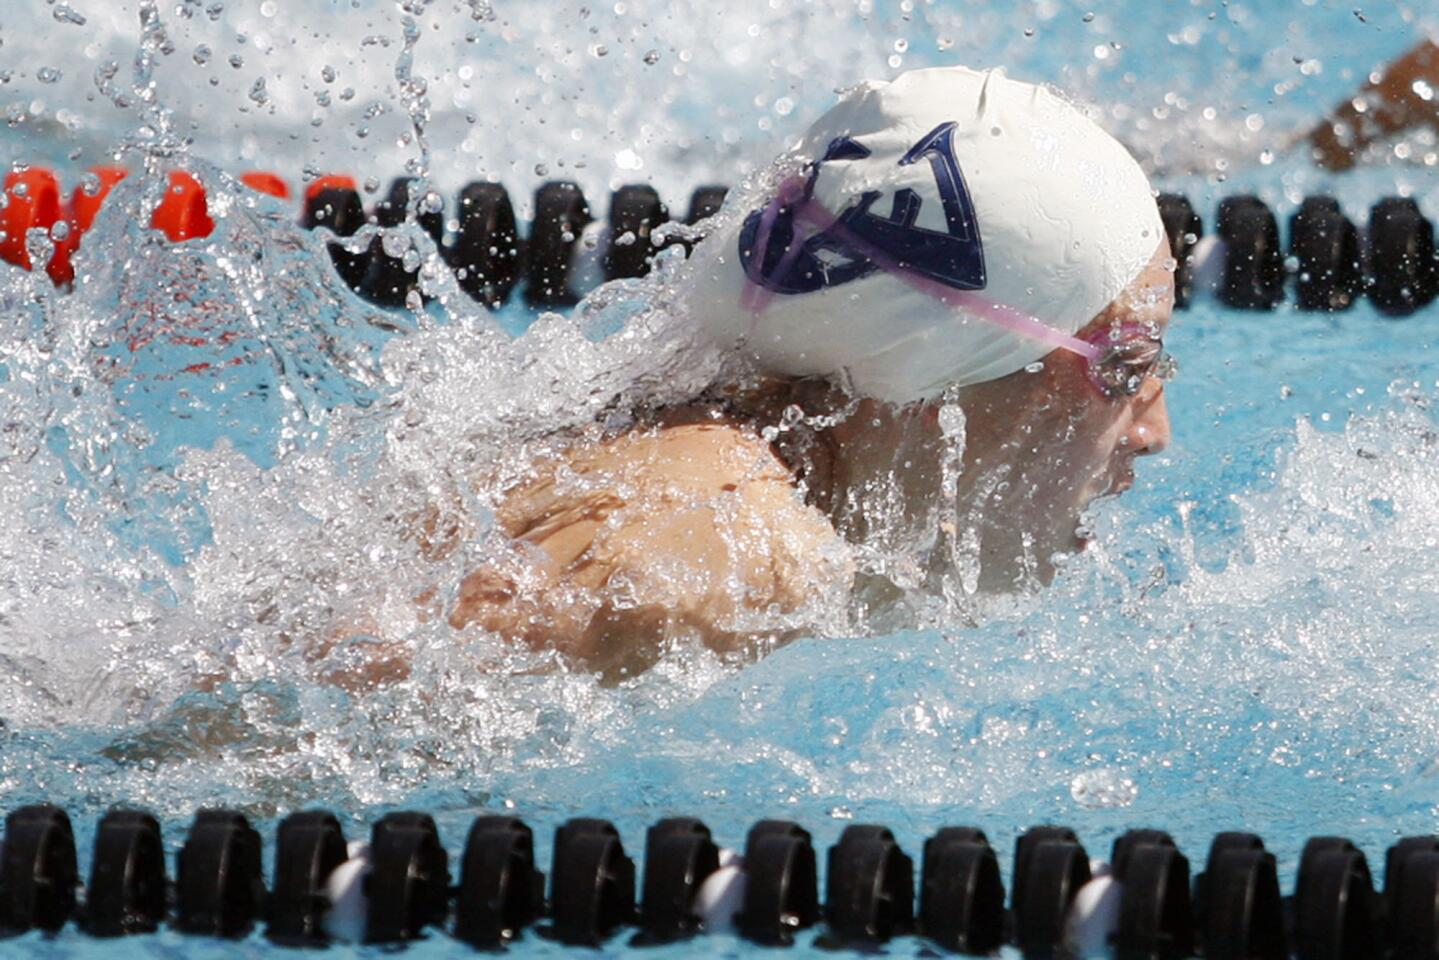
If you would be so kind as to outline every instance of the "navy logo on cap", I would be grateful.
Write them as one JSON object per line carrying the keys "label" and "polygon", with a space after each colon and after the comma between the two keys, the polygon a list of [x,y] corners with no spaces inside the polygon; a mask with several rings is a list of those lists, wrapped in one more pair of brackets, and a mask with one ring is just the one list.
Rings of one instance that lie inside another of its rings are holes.
{"label": "navy logo on cap", "polygon": [[779,294],[807,293],[860,279],[882,269],[870,256],[877,254],[891,263],[960,290],[984,289],[986,282],[983,248],[973,204],[953,150],[954,121],[942,123],[914,144],[898,162],[901,167],[928,158],[947,229],[941,232],[915,225],[924,201],[911,187],[895,191],[887,217],[870,212],[883,193],[869,190],[837,217],[834,225],[805,239],[798,250],[791,250],[796,235],[795,222],[799,207],[810,201],[822,163],[866,159],[872,151],[849,137],[836,138],[819,161],[812,164],[800,202],[782,207],[775,216],[763,254],[763,263],[756,263],[764,208],[748,214],[739,236],[739,254],[745,274],[759,286]]}

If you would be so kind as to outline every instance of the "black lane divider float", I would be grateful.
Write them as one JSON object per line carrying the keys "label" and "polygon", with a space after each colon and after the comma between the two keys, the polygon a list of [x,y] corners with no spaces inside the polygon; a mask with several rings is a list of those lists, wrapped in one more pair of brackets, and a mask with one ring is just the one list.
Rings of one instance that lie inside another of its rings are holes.
{"label": "black lane divider float", "polygon": [[[1367,233],[1361,233],[1332,196],[1307,197],[1289,221],[1287,255],[1281,246],[1276,216],[1260,198],[1247,195],[1223,199],[1216,213],[1216,234],[1221,244],[1215,294],[1223,305],[1242,310],[1272,310],[1284,301],[1291,279],[1296,306],[1301,310],[1338,311],[1348,309],[1365,292],[1380,312],[1393,317],[1406,316],[1431,303],[1439,292],[1439,262],[1436,258],[1433,227],[1410,197],[1390,197],[1379,200],[1371,208]],[[1203,223],[1185,196],[1161,193],[1158,200],[1166,234],[1176,261],[1176,306],[1187,306],[1194,297],[1196,247],[1203,236]]]}
{"label": "black lane divider float", "polygon": [[[704,932],[695,902],[705,881],[720,868],[720,852],[706,825],[690,817],[663,820],[648,830],[642,876],[608,820],[573,818],[556,829],[547,900],[530,827],[516,817],[483,815],[472,824],[455,879],[434,821],[428,814],[405,812],[386,815],[371,828],[364,933],[365,942],[399,944],[442,932],[483,950],[505,945],[533,927],[537,935],[571,945],[599,946],[626,928],[637,928],[633,945],[665,944]],[[164,924],[189,935],[242,938],[258,927],[278,946],[311,947],[326,945],[327,882],[348,856],[338,818],[321,810],[293,814],[279,824],[270,888],[263,884],[260,837],[241,813],[217,810],[199,812],[178,855],[176,883],[168,882],[160,825],[148,812],[118,809],[103,816],[96,833],[90,876],[82,889],[71,820],[57,807],[37,804],[7,816],[0,865],[0,933],[58,932],[71,922],[91,937],[116,937],[154,932]],[[1343,837],[1316,837],[1303,847],[1293,897],[1281,898],[1275,858],[1252,833],[1221,833],[1213,839],[1203,871],[1194,877],[1187,859],[1163,830],[1132,830],[1117,839],[1110,853],[1110,882],[1118,885],[1117,921],[1109,943],[1118,960],[1203,957],[1219,960],[1432,960],[1439,957],[1439,837],[1403,838],[1386,851],[1383,890],[1376,890],[1364,853]],[[995,852],[982,830],[946,827],[924,842],[917,897],[914,863],[890,829],[852,824],[828,851],[823,902],[810,833],[788,821],[760,821],[750,831],[744,849],[746,888],[733,924],[741,936],[758,944],[784,946],[804,929],[824,924],[819,943],[828,947],[869,949],[898,935],[917,934],[948,951],[983,956],[1011,943],[1027,958],[1061,957],[1076,898],[1092,879],[1090,858],[1073,830],[1052,826],[1033,827],[1016,840],[1009,909]]]}
{"label": "black lane divider float", "polygon": [[[461,189],[457,201],[457,229],[450,243],[444,244],[444,211],[427,209],[418,216],[421,227],[432,236],[462,289],[475,300],[495,308],[503,304],[522,281],[524,299],[530,306],[547,308],[572,306],[584,291],[574,289],[573,267],[582,233],[595,219],[580,187],[570,181],[545,182],[535,193],[535,216],[527,236],[522,237],[509,194],[501,184],[474,182]],[[650,234],[672,218],[656,191],[648,185],[627,185],[611,194],[606,242],[598,255],[604,280],[645,276],[661,247]],[[401,177],[393,182],[387,195],[366,217],[359,194],[353,188],[328,186],[308,197],[300,219],[305,228],[324,226],[340,236],[350,236],[367,222],[390,228],[402,222],[413,180]],[[378,237],[364,253],[353,253],[334,243],[330,250],[340,277],[359,295],[383,307],[402,306],[418,284],[418,268],[388,253]],[[727,190],[720,186],[703,186],[694,191],[686,223],[693,224],[719,211]]]}
{"label": "black lane divider float", "polygon": [[589,206],[577,184],[569,182],[551,182],[540,187],[535,196],[535,216],[527,245],[521,246],[517,238],[516,274],[523,267],[527,267],[528,282],[525,289],[525,299],[528,305],[539,307],[560,307],[573,305],[579,297],[570,287],[570,271],[574,250],[584,229],[593,220]]}
{"label": "black lane divider float", "polygon": [[[528,306],[544,308],[572,306],[586,291],[583,284],[646,275],[663,246],[694,246],[690,237],[656,242],[655,233],[671,214],[652,186],[631,184],[612,192],[606,222],[599,224],[578,184],[566,181],[544,182],[535,193],[534,218],[523,233],[507,190],[500,184],[474,181],[459,192],[449,221],[438,193],[414,199],[415,179],[401,177],[367,213],[352,177],[330,174],[308,185],[299,220],[308,229],[324,226],[340,237],[350,237],[364,225],[398,226],[411,206],[460,286],[472,299],[491,307],[502,306],[519,286]],[[1337,311],[1349,308],[1365,292],[1382,314],[1399,318],[1423,308],[1439,295],[1439,269],[1433,227],[1412,197],[1385,197],[1371,207],[1366,230],[1360,231],[1331,196],[1308,197],[1288,220],[1286,252],[1274,213],[1252,194],[1225,198],[1216,209],[1214,238],[1204,239],[1204,221],[1186,197],[1168,192],[1157,198],[1165,235],[1176,261],[1176,305],[1188,306],[1201,282],[1223,305],[1243,310],[1273,310],[1291,294],[1300,310]],[[7,175],[0,227],[0,259],[28,270],[33,266],[23,242],[36,228],[49,233],[63,221],[69,231],[51,235],[56,247],[46,269],[56,284],[66,289],[75,277],[71,260],[109,188],[127,175],[121,167],[94,168],[98,191],[76,188],[68,203],[61,200],[59,180],[45,168],[31,167]],[[362,297],[387,308],[415,304],[421,263],[408,244],[377,236],[362,251],[329,245],[338,276]],[[207,236],[212,229],[203,184],[178,169],[150,224],[175,242]],[[719,211],[728,190],[712,184],[693,191],[685,223],[693,225]],[[289,187],[276,175],[253,171],[240,177],[249,187],[285,200]]]}
{"label": "black lane divider float", "polygon": [[[1282,246],[1278,221],[1260,198],[1247,194],[1222,200],[1214,221],[1220,246],[1214,293],[1224,306],[1251,311],[1273,310],[1292,294],[1299,310],[1338,311],[1350,308],[1364,292],[1382,313],[1397,317],[1416,312],[1439,295],[1439,270],[1433,228],[1412,198],[1388,197],[1372,205],[1367,232],[1360,232],[1331,196],[1308,197],[1288,221],[1288,250]],[[473,299],[492,307],[502,306],[518,286],[531,307],[552,308],[571,306],[583,295],[574,272],[581,236],[596,219],[579,185],[563,180],[540,185],[534,199],[535,218],[523,236],[507,189],[496,183],[471,183],[457,197],[457,231],[445,244],[443,211],[422,211],[420,225],[433,237],[461,286]],[[646,275],[659,249],[651,233],[671,217],[653,187],[627,184],[612,193],[599,263],[605,280]],[[307,227],[325,226],[341,236],[351,235],[365,222],[391,227],[401,222],[412,180],[394,180],[387,196],[366,215],[356,190],[329,186],[307,198],[300,221]],[[356,254],[332,244],[331,251],[339,276],[362,296],[381,306],[400,307],[417,284],[417,266],[407,268],[376,239],[368,251]],[[1202,218],[1182,194],[1160,194],[1158,202],[1167,238],[1176,260],[1176,306],[1187,307],[1195,297],[1195,253],[1205,231]],[[704,186],[693,191],[686,223],[691,225],[719,211],[727,191],[723,186]]]}
{"label": "black lane divider float", "polygon": [[1272,310],[1284,300],[1286,279],[1277,223],[1273,214],[1259,198],[1251,196],[1228,197],[1220,203],[1216,218],[1217,233],[1224,246],[1221,280],[1216,294],[1222,303],[1235,308],[1250,310]]}

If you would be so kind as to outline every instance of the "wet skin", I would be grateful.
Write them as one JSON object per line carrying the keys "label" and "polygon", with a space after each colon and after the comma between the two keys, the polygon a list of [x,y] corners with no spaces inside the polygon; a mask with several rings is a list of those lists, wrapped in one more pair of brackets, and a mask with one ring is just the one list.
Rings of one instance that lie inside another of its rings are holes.
{"label": "wet skin", "polygon": [[[1039,367],[955,392],[949,399],[964,415],[962,469],[946,494],[940,465],[954,445],[945,441],[940,403],[896,407],[839,398],[845,417],[815,434],[802,459],[763,439],[758,430],[803,391],[781,384],[777,401],[743,415],[702,404],[663,414],[648,426],[620,434],[579,439],[562,456],[535,466],[530,478],[501,495],[495,512],[512,548],[465,575],[452,591],[430,590],[416,602],[458,630],[478,628],[522,645],[558,649],[585,666],[619,677],[644,669],[678,636],[723,651],[754,653],[817,628],[805,605],[834,610],[854,577],[847,544],[865,543],[870,519],[859,503],[876,482],[892,484],[903,513],[968,541],[980,559],[979,592],[1023,590],[1053,579],[1056,557],[1084,547],[1077,530],[1083,510],[1097,497],[1121,493],[1133,483],[1136,458],[1163,450],[1171,439],[1162,382],[1148,378],[1134,396],[1106,395],[1092,385],[1082,358],[1059,349],[1044,357]],[[1149,325],[1157,336],[1167,328],[1173,303],[1172,260],[1163,246],[1132,284],[1081,332],[1097,334],[1117,323]],[[400,678],[408,671],[403,650],[381,643],[370,663],[335,682],[360,687]],[[426,554],[437,560],[455,550],[461,525],[436,515],[414,532]]]}
{"label": "wet skin", "polygon": [[[1121,493],[1133,484],[1135,459],[1162,451],[1172,439],[1162,382],[1148,377],[1135,396],[1105,396],[1090,383],[1083,359],[1063,349],[1046,355],[1038,372],[1023,371],[957,391],[951,399],[964,411],[963,464],[952,506],[941,501],[940,475],[944,449],[939,403],[899,409],[863,402],[854,415],[831,431],[832,461],[816,480],[836,526],[853,542],[869,534],[865,519],[852,508],[856,492],[871,486],[879,475],[894,475],[902,485],[910,514],[948,510],[954,536],[972,532],[980,547],[980,591],[1008,591],[1053,579],[1056,555],[1081,550],[1085,542],[1077,532],[1084,509],[1099,496]],[[1162,244],[1151,261],[1117,299],[1081,331],[1081,336],[1102,333],[1117,323],[1149,324],[1158,336],[1167,329],[1173,306],[1173,277],[1170,253]]]}
{"label": "wet skin", "polygon": [[[1076,532],[1082,512],[1095,497],[1121,492],[1133,483],[1135,458],[1162,450],[1171,438],[1161,382],[1149,378],[1135,396],[1105,396],[1091,384],[1082,359],[1061,349],[1046,356],[1037,372],[1023,371],[957,392],[965,416],[963,468],[949,500],[939,477],[946,448],[938,403],[896,408],[862,400],[839,424],[822,432],[804,464],[786,457],[758,437],[759,422],[689,410],[644,430],[575,445],[559,463],[538,466],[534,480],[510,492],[497,513],[523,551],[468,574],[446,616],[457,629],[473,624],[532,646],[554,646],[592,664],[628,660],[639,646],[656,647],[678,631],[722,650],[751,646],[773,630],[754,615],[773,610],[771,621],[800,609],[822,584],[844,577],[843,544],[865,542],[870,517],[858,503],[876,484],[897,483],[907,515],[935,516],[952,537],[973,529],[981,563],[979,590],[1008,591],[1053,578],[1055,556],[1083,547]],[[1162,335],[1173,307],[1172,265],[1163,246],[1132,284],[1084,330],[1098,333],[1117,323],[1143,324]],[[555,481],[556,471],[584,478],[570,490]],[[626,593],[622,603],[608,597],[618,583]]]}

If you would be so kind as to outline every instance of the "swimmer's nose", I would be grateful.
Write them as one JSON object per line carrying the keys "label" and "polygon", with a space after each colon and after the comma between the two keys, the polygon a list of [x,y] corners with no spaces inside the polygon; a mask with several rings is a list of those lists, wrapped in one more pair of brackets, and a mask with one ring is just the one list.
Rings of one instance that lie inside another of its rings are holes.
{"label": "swimmer's nose", "polygon": [[1132,401],[1134,414],[1130,427],[1126,434],[1127,448],[1140,455],[1156,454],[1166,449],[1171,440],[1171,430],[1164,393],[1163,383],[1156,379],[1148,379]]}

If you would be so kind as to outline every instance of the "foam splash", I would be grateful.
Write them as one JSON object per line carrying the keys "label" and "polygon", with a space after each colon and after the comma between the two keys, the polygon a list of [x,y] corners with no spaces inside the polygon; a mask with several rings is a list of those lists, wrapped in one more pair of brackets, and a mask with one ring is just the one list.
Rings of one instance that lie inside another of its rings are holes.
{"label": "foam splash", "polygon": [[[753,2],[718,8],[701,0],[627,0],[619,4],[391,3],[366,0],[338,11],[329,0],[273,0],[263,3],[177,3],[155,56],[155,74],[182,130],[207,154],[234,164],[276,165],[283,171],[348,169],[383,178],[416,159],[409,81],[421,77],[430,108],[425,131],[439,182],[452,189],[471,177],[498,178],[515,186],[548,176],[575,177],[595,197],[619,182],[642,178],[677,199],[701,182],[729,182],[760,169],[833,101],[833,91],[865,77],[891,78],[901,70],[954,63],[1007,67],[1015,77],[1048,81],[1100,106],[1104,122],[1157,170],[1225,176],[1241,165],[1287,157],[1296,135],[1353,92],[1368,71],[1397,55],[1435,25],[1423,5],[1397,3],[1361,10],[1336,4],[1184,6],[1157,17],[1135,0],[1096,8],[1077,1],[876,4],[867,0]],[[82,165],[101,161],[130,119],[88,101],[94,71],[132,58],[139,0],[70,5],[86,22],[54,18],[55,6],[17,3],[4,24],[8,67],[0,77],[0,101],[9,122],[0,141],[11,160],[63,162],[76,149]],[[405,80],[395,75],[407,15],[424,27],[417,69]],[[1411,160],[1422,167],[1434,144],[1416,143]]]}

